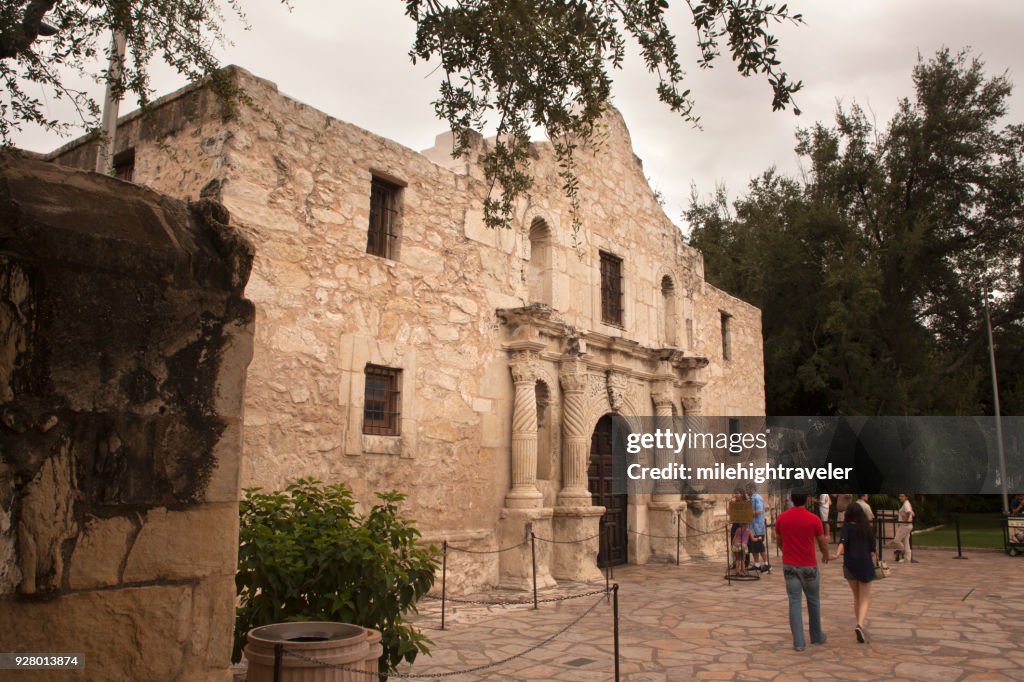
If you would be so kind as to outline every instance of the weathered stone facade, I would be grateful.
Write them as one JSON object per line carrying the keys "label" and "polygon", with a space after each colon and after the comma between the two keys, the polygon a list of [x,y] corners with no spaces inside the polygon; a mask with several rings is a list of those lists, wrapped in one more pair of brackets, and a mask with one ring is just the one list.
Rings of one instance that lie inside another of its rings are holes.
{"label": "weathered stone facade", "polygon": [[[759,311],[704,282],[702,260],[663,213],[632,150],[628,133],[618,113],[607,116],[603,146],[579,151],[581,234],[575,235],[550,145],[534,145],[534,187],[518,207],[514,230],[486,229],[481,210],[485,187],[478,160],[451,160],[448,135],[422,155],[280,95],[275,85],[235,68],[234,73],[255,104],[225,113],[207,92],[188,88],[159,102],[154,119],[127,116],[118,139],[119,151],[134,149],[134,180],[174,196],[195,197],[205,192],[229,207],[234,222],[255,244],[256,256],[246,295],[256,303],[256,341],[246,386],[243,484],[276,488],[301,475],[348,483],[366,503],[376,491],[395,488],[409,495],[406,507],[428,538],[479,551],[519,544],[529,534],[578,544],[540,544],[541,581],[594,577],[600,507],[594,507],[588,485],[588,455],[595,426],[603,415],[763,415],[763,366]],[[651,537],[674,531],[679,513],[692,528],[709,528],[724,512],[711,498],[682,499],[678,489],[628,499],[629,560],[667,559],[675,553]],[[367,365],[401,370],[397,435],[364,434]],[[465,585],[516,584],[528,576],[529,550],[498,555],[452,555],[451,567]],[[399,212],[391,258],[367,254],[373,180],[391,186]],[[621,322],[606,324],[602,310],[602,252],[621,267]],[[89,145],[72,145],[54,154],[59,162],[86,165]],[[686,545],[689,552],[711,551],[696,536]],[[728,325],[729,359],[723,358],[723,328]]]}
{"label": "weathered stone facade", "polygon": [[207,200],[188,205],[124,181],[0,154],[0,649],[6,652],[84,653],[85,669],[20,672],[25,679],[96,680],[221,680],[229,678],[238,528],[238,499],[245,372],[251,355],[253,308],[241,295],[252,259],[251,245],[229,227],[225,208]]}

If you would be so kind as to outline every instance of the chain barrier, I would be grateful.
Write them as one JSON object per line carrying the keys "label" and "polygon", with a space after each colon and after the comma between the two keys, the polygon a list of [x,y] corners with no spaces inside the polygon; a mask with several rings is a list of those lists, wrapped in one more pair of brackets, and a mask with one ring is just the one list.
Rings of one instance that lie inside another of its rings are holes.
{"label": "chain barrier", "polygon": [[329,663],[284,649],[282,653],[287,656],[323,667],[373,677],[380,677],[400,679],[441,679],[474,673],[498,667],[529,654],[549,644],[580,622],[604,601],[605,590],[599,590],[603,596],[572,621],[554,634],[518,653],[498,661],[461,670],[436,673],[426,673],[422,674],[395,672],[371,672],[342,665]]}
{"label": "chain barrier", "polygon": [[474,550],[447,545],[447,550],[456,551],[471,554],[496,554],[508,551],[522,547],[529,543],[526,540],[518,544],[508,547],[495,550]]}
{"label": "chain barrier", "polygon": [[600,537],[601,533],[598,533],[588,537],[575,540],[562,540],[562,541],[546,538],[539,536],[535,536],[535,539],[553,544],[574,544],[591,540]]}
{"label": "chain barrier", "polygon": [[700,530],[691,526],[685,522],[683,523],[687,528],[696,532],[687,535],[685,539],[705,535],[717,534],[729,529],[729,524],[725,525],[718,528],[705,531]]}
{"label": "chain barrier", "polygon": [[[526,605],[535,603],[534,599],[520,600],[484,601],[445,597],[446,601],[463,604],[468,604],[486,606]],[[558,597],[554,597],[540,598],[536,600],[537,603],[551,603],[576,599],[599,594],[605,594],[609,591],[606,589],[601,589],[573,595],[565,595]],[[442,599],[441,597],[428,594],[423,597],[438,601]]]}

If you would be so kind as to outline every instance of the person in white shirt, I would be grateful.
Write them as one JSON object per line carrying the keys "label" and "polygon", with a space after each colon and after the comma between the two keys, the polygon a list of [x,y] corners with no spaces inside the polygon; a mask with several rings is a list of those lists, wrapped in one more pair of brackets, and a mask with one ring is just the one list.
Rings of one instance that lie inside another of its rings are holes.
{"label": "person in white shirt", "polygon": [[831,499],[829,493],[824,493],[819,496],[818,507],[819,516],[822,522],[827,537],[830,533],[829,517],[831,504]]}
{"label": "person in white shirt", "polygon": [[899,551],[900,556],[896,561],[900,563],[907,562],[912,562],[912,552],[910,542],[914,512],[910,500],[906,493],[899,493],[899,499],[902,504],[898,513],[898,518],[899,522],[895,535],[894,542],[902,548]]}

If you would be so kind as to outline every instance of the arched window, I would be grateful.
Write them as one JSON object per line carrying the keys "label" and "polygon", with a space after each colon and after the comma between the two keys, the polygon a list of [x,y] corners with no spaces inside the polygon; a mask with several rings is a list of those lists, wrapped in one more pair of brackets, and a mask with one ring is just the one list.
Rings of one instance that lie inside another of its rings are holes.
{"label": "arched window", "polygon": [[666,346],[670,347],[674,347],[678,345],[677,319],[676,310],[677,306],[676,299],[675,286],[672,279],[669,275],[665,275],[662,279],[661,284],[662,304],[663,336]]}
{"label": "arched window", "polygon": [[541,218],[535,218],[531,225],[529,234],[530,246],[530,255],[527,276],[529,302],[540,302],[548,305],[552,305],[552,237],[550,229],[545,221]]}

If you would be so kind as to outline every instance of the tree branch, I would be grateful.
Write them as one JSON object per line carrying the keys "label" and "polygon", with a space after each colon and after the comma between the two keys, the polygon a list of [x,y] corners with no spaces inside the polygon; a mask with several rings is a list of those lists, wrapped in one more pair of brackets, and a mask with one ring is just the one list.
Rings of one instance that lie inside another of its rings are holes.
{"label": "tree branch", "polygon": [[43,18],[56,4],[58,0],[30,0],[26,7],[19,32],[15,26],[0,42],[0,58],[5,59],[14,58],[29,50],[40,34]]}

